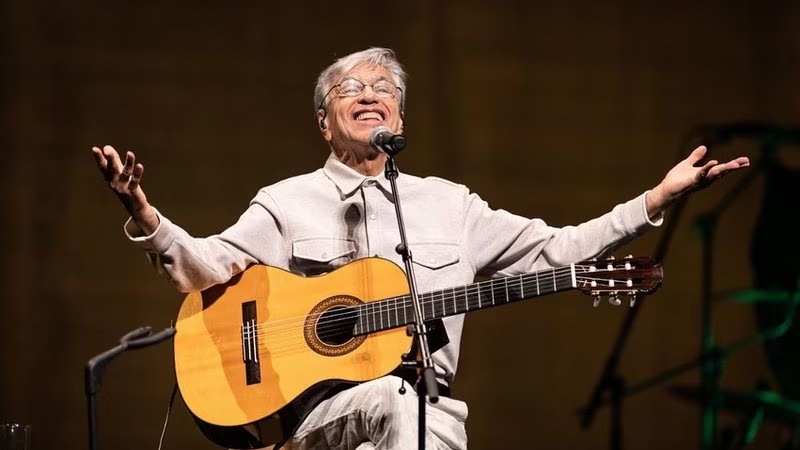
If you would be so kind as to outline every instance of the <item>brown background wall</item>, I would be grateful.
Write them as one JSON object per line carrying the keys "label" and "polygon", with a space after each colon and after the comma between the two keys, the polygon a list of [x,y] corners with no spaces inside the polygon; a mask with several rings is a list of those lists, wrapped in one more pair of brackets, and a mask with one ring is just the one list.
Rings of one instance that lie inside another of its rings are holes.
{"label": "brown background wall", "polygon": [[[656,184],[676,159],[681,136],[697,124],[744,119],[799,123],[800,3],[794,1],[750,2],[711,1],[689,6],[673,2],[626,1],[364,2],[85,2],[33,0],[1,3],[0,145],[1,336],[0,418],[34,423],[36,450],[86,448],[82,367],[89,357],[113,345],[121,334],[140,325],[167,326],[182,299],[122,236],[123,212],[94,169],[89,146],[107,144],[135,150],[147,168],[144,185],[153,203],[196,236],[219,231],[236,219],[258,187],[319,167],[328,151],[316,132],[311,98],[315,77],[333,58],[372,45],[393,46],[411,74],[406,126],[411,146],[398,163],[406,171],[447,177],[470,186],[495,206],[562,225],[590,218]],[[624,309],[594,308],[578,293],[469,316],[456,392],[472,407],[468,428],[472,448],[607,448],[608,410],[602,410],[590,430],[580,432],[575,410],[586,401],[616,335]],[[692,199],[666,261],[666,284],[641,312],[621,365],[633,383],[695,356],[699,345],[700,242],[692,236],[691,221],[734,185],[730,178]],[[100,401],[101,444],[108,449],[155,448],[172,382],[171,349],[168,345],[125,355],[109,368]],[[627,448],[670,449],[698,446],[699,408],[676,400],[660,387],[632,398],[624,406]],[[759,200],[758,182],[723,216],[716,245],[715,290],[749,286],[748,242]],[[760,348],[731,357],[721,383],[728,388],[746,389],[769,374]],[[715,306],[718,338],[726,342],[754,331],[751,306],[720,302]],[[165,449],[210,448],[179,405],[168,430]],[[631,245],[626,253],[651,254],[661,233],[656,232]],[[758,159],[758,147],[743,143],[714,150],[723,158],[743,151]],[[757,448],[777,448],[775,426],[760,435]],[[676,382],[697,383],[700,376],[691,371]]]}

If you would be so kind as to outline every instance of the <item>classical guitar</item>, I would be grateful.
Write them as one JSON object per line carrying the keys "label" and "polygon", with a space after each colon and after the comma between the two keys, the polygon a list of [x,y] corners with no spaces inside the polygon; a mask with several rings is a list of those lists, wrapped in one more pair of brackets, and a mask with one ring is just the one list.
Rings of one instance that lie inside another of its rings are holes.
{"label": "classical guitar", "polygon": [[[297,409],[297,403],[309,403],[322,394],[320,389],[335,381],[357,383],[384,376],[398,367],[401,354],[409,351],[413,339],[406,334],[405,325],[414,321],[406,277],[402,269],[390,261],[378,257],[355,261],[323,276],[302,277],[280,269],[258,265],[252,266],[224,284],[189,294],[182,304],[176,324],[175,363],[178,385],[186,405],[198,421],[207,437],[221,445],[239,448],[255,448],[279,441],[293,431],[292,426],[275,421],[283,416],[301,420],[304,412]],[[652,292],[660,286],[663,275],[662,268],[647,258],[627,258],[618,260],[590,261],[513,277],[494,279],[426,293],[420,296],[425,322],[436,319],[577,288],[596,299],[606,297],[618,304],[620,295],[634,296]]]}

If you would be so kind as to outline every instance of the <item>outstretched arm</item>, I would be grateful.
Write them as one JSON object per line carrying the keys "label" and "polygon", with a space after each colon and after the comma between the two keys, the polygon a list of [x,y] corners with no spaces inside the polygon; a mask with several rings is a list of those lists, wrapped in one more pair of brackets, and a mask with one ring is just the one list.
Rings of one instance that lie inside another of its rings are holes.
{"label": "outstretched arm", "polygon": [[152,234],[157,228],[159,224],[158,216],[148,201],[140,185],[144,170],[143,164],[137,162],[134,153],[130,151],[126,152],[125,162],[122,163],[120,156],[113,147],[107,145],[101,148],[93,146],[92,151],[99,169],[103,175],[110,188],[116,195],[130,215],[145,235]]}
{"label": "outstretched arm", "polygon": [[668,172],[662,182],[649,192],[646,199],[647,212],[650,218],[654,218],[658,216],[672,203],[681,197],[693,191],[705,188],[725,175],[739,169],[751,165],[748,157],[739,157],[725,163],[720,163],[716,160],[711,160],[699,167],[694,166],[707,154],[706,146],[699,146],[688,157],[679,163]]}
{"label": "outstretched arm", "polygon": [[148,201],[140,184],[144,170],[142,163],[137,163],[133,152],[126,152],[124,163],[115,149],[109,146],[91,148],[97,164],[108,185],[131,216],[131,220],[125,223],[125,231],[129,239],[146,252],[152,263],[165,272],[180,291],[185,292],[200,290],[227,281],[233,275],[243,270],[250,264],[257,262],[286,267],[288,259],[280,228],[268,207],[276,207],[267,194],[258,195],[236,223],[221,233],[204,238],[196,238],[160,214]]}

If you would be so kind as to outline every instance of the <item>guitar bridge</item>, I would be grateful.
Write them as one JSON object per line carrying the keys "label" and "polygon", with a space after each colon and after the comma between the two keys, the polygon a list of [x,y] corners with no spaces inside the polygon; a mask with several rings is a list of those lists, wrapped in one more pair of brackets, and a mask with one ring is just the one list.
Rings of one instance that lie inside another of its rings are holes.
{"label": "guitar bridge", "polygon": [[246,380],[247,386],[261,382],[261,378],[259,357],[258,334],[259,326],[258,328],[256,301],[247,301],[242,304],[242,323],[241,327],[242,349],[242,356],[245,367]]}

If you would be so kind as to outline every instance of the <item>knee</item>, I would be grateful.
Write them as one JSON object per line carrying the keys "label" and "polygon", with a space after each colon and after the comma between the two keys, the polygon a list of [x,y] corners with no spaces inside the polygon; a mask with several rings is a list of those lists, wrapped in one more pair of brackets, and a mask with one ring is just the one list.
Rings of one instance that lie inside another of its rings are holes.
{"label": "knee", "polygon": [[408,402],[405,397],[414,391],[406,384],[406,391],[404,395],[399,392],[403,382],[401,378],[390,375],[365,383],[369,385],[363,394],[365,399],[369,405],[365,412],[370,423],[381,426],[388,422],[395,421],[398,415],[407,416],[408,412],[405,407]]}

